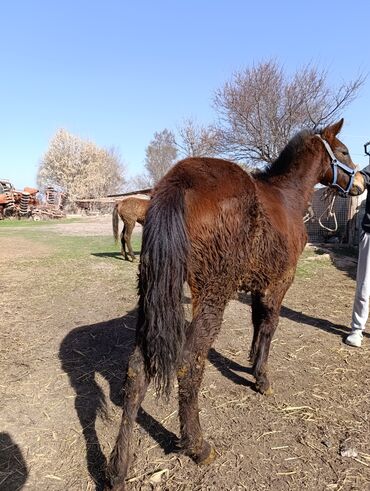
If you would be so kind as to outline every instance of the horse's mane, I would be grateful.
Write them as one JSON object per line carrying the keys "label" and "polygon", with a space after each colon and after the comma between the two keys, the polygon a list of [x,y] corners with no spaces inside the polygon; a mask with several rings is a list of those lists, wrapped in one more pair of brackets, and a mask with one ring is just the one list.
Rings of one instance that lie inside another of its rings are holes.
{"label": "horse's mane", "polygon": [[310,136],[317,133],[317,131],[309,130],[301,130],[290,140],[273,163],[267,166],[263,169],[259,170],[254,173],[259,179],[264,180],[274,176],[278,176],[287,173],[291,167],[294,159],[297,159],[302,152],[307,152],[307,143]]}

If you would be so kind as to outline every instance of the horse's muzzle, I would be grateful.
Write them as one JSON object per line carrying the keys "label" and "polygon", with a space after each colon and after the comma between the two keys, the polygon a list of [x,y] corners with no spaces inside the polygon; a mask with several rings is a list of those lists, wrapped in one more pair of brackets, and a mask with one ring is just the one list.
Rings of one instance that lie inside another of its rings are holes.
{"label": "horse's muzzle", "polygon": [[357,196],[361,194],[365,191],[366,187],[366,185],[365,180],[363,176],[360,172],[356,172],[354,178],[352,187],[350,188],[349,193],[352,196]]}

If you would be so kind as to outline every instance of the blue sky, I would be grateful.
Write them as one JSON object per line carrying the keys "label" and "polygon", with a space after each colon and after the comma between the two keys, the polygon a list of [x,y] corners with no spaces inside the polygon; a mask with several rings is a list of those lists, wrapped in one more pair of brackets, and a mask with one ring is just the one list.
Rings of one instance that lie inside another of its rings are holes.
{"label": "blue sky", "polygon": [[[19,188],[35,184],[39,161],[56,130],[61,127],[103,146],[118,148],[127,167],[129,177],[143,171],[145,149],[155,132],[166,128],[174,130],[188,117],[196,118],[199,123],[210,123],[216,118],[211,105],[214,91],[222,86],[236,71],[273,57],[291,73],[309,62],[327,70],[330,84],[335,86],[370,71],[370,37],[369,33],[370,3],[364,0],[350,3],[346,1],[263,1],[255,2],[244,0],[99,0],[65,0],[58,2],[47,0],[16,0],[0,3],[0,53],[1,59],[0,94],[0,177],[9,179]],[[370,75],[359,96],[343,114],[345,123],[341,138],[350,148],[353,160],[363,166],[369,162],[363,151],[363,143],[370,140]]]}

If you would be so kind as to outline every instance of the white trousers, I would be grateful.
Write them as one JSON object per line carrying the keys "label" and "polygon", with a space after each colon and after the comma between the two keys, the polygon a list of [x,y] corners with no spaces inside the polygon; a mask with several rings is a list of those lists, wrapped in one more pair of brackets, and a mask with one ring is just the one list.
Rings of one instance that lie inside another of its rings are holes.
{"label": "white trousers", "polygon": [[352,330],[357,329],[364,330],[369,314],[370,281],[370,233],[366,233],[362,230],[360,236],[356,283],[356,290],[353,307],[352,320],[351,324]]}

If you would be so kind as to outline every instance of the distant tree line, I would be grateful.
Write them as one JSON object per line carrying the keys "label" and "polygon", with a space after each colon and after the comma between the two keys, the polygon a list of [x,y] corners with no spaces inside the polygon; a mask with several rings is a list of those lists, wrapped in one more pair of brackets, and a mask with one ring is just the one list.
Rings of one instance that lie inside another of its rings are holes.
{"label": "distant tree line", "polygon": [[[274,59],[237,72],[214,94],[213,105],[217,118],[216,122],[206,126],[200,125],[193,119],[185,119],[176,132],[166,129],[156,132],[146,148],[145,171],[126,184],[135,189],[153,187],[179,158],[201,156],[217,156],[230,159],[249,168],[271,164],[293,135],[303,128],[312,129],[333,121],[354,100],[365,80],[364,76],[358,76],[355,80],[343,83],[336,87],[330,87],[327,73],[310,64],[289,75]],[[64,130],[58,130],[40,164],[38,176],[40,186],[55,185],[68,192],[70,198],[101,196],[119,191],[125,183],[125,172],[119,156],[114,149],[100,149],[93,143],[72,135]]]}

